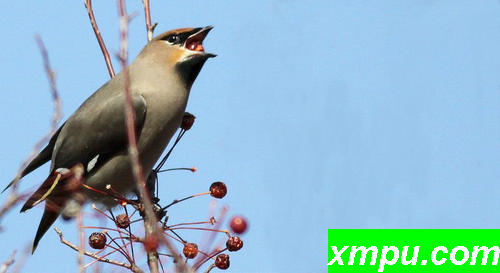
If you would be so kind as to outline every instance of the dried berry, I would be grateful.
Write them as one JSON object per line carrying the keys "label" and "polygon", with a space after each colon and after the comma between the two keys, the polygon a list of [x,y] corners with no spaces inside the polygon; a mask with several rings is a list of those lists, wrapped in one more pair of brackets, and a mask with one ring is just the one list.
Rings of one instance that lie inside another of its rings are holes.
{"label": "dried berry", "polygon": [[116,221],[115,221],[117,226],[124,229],[129,227],[130,225],[130,218],[125,214],[121,214],[116,217]]}
{"label": "dried berry", "polygon": [[195,118],[195,116],[190,113],[186,112],[184,114],[180,128],[185,130],[189,130],[193,126]]}
{"label": "dried berry", "polygon": [[226,185],[222,182],[215,182],[211,184],[210,188],[210,192],[211,196],[219,199],[223,198],[227,193],[227,189]]}
{"label": "dried berry", "polygon": [[143,239],[143,245],[147,253],[148,252],[156,252],[157,249],[159,245],[158,239],[156,236],[152,235],[151,236],[147,236],[147,237]]}
{"label": "dried berry", "polygon": [[215,265],[220,269],[225,269],[229,268],[230,264],[229,257],[229,255],[225,254],[219,254],[216,258]]}
{"label": "dried berry", "polygon": [[105,234],[101,232],[93,232],[89,237],[89,244],[92,248],[97,249],[102,249],[106,246],[107,238]]}
{"label": "dried berry", "polygon": [[247,222],[244,217],[240,216],[235,216],[231,219],[230,224],[230,226],[233,232],[237,234],[241,234],[245,232],[247,228]]}
{"label": "dried berry", "polygon": [[188,243],[184,245],[183,252],[186,258],[191,259],[195,258],[197,256],[198,252],[198,248],[197,244],[193,243]]}
{"label": "dried berry", "polygon": [[229,251],[236,251],[240,250],[243,246],[243,241],[237,236],[233,236],[228,239],[226,243],[226,246]]}

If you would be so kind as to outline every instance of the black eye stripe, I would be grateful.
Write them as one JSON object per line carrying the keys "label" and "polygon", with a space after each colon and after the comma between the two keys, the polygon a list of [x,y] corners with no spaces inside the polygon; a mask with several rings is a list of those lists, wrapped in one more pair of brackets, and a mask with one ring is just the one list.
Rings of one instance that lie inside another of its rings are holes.
{"label": "black eye stripe", "polygon": [[190,33],[185,33],[175,34],[175,33],[164,37],[164,38],[161,39],[164,40],[172,44],[180,44],[184,43],[187,38],[189,37]]}
{"label": "black eye stripe", "polygon": [[176,44],[180,43],[180,39],[178,35],[176,34],[171,34],[167,36],[162,39],[163,40],[164,40],[172,44]]}
{"label": "black eye stripe", "polygon": [[199,31],[200,29],[201,28],[196,28],[191,31],[187,32],[179,33],[173,33],[162,38],[160,39],[166,41],[174,45],[181,44],[182,44],[187,40],[189,36]]}

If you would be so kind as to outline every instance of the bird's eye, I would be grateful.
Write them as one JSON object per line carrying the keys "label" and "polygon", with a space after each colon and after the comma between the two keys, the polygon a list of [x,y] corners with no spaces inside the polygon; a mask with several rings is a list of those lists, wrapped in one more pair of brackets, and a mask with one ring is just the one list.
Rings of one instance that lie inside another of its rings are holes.
{"label": "bird's eye", "polygon": [[174,44],[179,42],[179,36],[175,34],[171,34],[173,35],[169,35],[167,38],[167,42]]}

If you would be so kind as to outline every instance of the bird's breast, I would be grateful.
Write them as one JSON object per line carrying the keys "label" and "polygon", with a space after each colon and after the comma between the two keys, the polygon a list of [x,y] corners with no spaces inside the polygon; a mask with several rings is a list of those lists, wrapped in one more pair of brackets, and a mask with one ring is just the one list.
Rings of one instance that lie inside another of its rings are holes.
{"label": "bird's breast", "polygon": [[165,149],[172,137],[179,127],[185,110],[188,98],[188,91],[180,87],[172,87],[171,90],[166,90],[163,92],[156,92],[144,93],[143,95],[147,103],[147,109],[146,118],[142,129],[139,138],[138,146],[140,155],[144,170],[149,173]]}

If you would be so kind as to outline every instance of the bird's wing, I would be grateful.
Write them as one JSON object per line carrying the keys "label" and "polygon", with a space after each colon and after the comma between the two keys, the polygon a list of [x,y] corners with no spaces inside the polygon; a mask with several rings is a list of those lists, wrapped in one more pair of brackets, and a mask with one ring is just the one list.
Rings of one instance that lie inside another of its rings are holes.
{"label": "bird's wing", "polygon": [[52,136],[49,142],[45,148],[34,158],[30,162],[17,176],[2,190],[2,194],[6,190],[11,186],[19,181],[23,177],[44,164],[51,159],[54,147],[58,136],[64,124],[59,127],[59,128]]}
{"label": "bird's wing", "polygon": [[[95,111],[87,112],[88,107],[82,107],[71,117],[70,117],[61,131],[55,145],[54,152],[52,158],[52,166],[49,176],[35,192],[28,199],[21,210],[23,212],[31,208],[44,200],[50,200],[54,192],[61,196],[61,187],[65,184],[62,180],[58,185],[59,179],[55,179],[56,175],[53,171],[62,168],[69,169],[80,163],[86,167],[92,159],[98,157],[101,162],[116,154],[126,150],[127,144],[127,139],[124,110],[124,100],[114,98],[93,107]],[[147,107],[145,99],[140,95],[133,96],[133,106],[135,113],[135,125],[139,136],[145,119]]]}
{"label": "bird's wing", "polygon": [[[100,161],[115,154],[126,150],[127,144],[127,137],[124,110],[125,102],[123,95],[118,95],[98,103],[98,105],[92,104],[83,105],[66,123],[58,138],[52,159],[52,163],[51,172],[59,168],[70,168],[79,163],[85,166],[94,158],[98,156]],[[132,97],[135,116],[135,127],[139,138],[146,115],[147,109],[146,101],[142,95],[135,95]]]}

